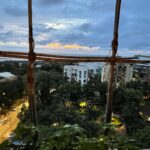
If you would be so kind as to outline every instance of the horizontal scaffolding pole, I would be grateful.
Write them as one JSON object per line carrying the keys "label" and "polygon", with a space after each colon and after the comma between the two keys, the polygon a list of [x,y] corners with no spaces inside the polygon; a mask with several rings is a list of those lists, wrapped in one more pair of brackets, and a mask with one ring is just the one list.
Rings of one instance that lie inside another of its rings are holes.
{"label": "horizontal scaffolding pole", "polygon": [[[95,56],[97,57],[85,56],[68,56],[56,55],[46,54],[36,53],[36,60],[50,61],[61,62],[108,62],[112,63],[110,62],[123,63],[150,63],[150,60],[140,60],[136,59],[136,57],[123,58],[119,57],[114,58],[112,57],[99,57]],[[14,52],[4,51],[0,51],[0,57],[6,57],[15,58],[28,59],[28,53],[22,52]]]}
{"label": "horizontal scaffolding pole", "polygon": [[[101,56],[79,56],[65,55],[58,55],[50,54],[36,53],[36,56],[53,57],[62,58],[66,57],[64,58],[86,58],[84,57],[89,58],[101,58]],[[0,52],[2,55],[4,51],[5,55],[6,53],[11,54],[27,55],[29,54],[26,52],[16,52],[0,50]],[[122,58],[125,59],[135,59],[138,57],[124,57],[126,58]],[[109,58],[107,57],[102,57],[105,58]],[[122,57],[117,57],[120,58]]]}

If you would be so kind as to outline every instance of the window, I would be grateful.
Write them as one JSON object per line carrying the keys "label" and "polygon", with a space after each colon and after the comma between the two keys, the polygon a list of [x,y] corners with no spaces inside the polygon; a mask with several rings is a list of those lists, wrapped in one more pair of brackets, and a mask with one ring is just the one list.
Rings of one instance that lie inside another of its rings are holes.
{"label": "window", "polygon": [[87,72],[85,70],[84,72],[84,78],[86,78],[86,76]]}

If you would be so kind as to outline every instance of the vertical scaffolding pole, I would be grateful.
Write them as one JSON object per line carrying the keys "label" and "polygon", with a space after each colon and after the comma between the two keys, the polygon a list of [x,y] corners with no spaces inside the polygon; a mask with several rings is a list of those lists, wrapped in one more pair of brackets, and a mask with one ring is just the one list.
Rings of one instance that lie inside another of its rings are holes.
{"label": "vertical scaffolding pole", "polygon": [[28,91],[29,106],[30,104],[29,108],[30,108],[31,119],[35,126],[37,125],[37,117],[36,110],[35,95],[34,78],[34,62],[36,59],[36,54],[34,52],[34,41],[33,36],[32,19],[32,0],[28,0],[28,19],[29,35],[29,46],[28,61],[29,61],[28,64],[27,77],[27,81],[28,87],[27,85]]}
{"label": "vertical scaffolding pole", "polygon": [[[115,62],[111,62],[110,65],[110,73],[108,85],[108,90],[107,101],[106,110],[105,123],[109,123],[111,122],[112,112],[112,108],[113,92],[113,87],[114,81],[113,83],[114,78],[115,64]],[[114,31],[112,45],[112,57],[115,58],[116,58],[116,55],[118,47],[118,32],[119,24],[120,12],[121,4],[121,0],[117,0],[116,3],[115,16],[114,27]]]}

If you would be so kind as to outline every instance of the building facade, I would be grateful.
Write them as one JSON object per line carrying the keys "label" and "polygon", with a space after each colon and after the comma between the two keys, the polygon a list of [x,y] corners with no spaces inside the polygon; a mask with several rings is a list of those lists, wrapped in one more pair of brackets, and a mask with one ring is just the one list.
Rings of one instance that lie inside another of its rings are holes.
{"label": "building facade", "polygon": [[65,74],[66,78],[67,76],[69,81],[73,81],[73,80],[77,81],[81,83],[81,85],[86,84],[90,79],[92,77],[98,73],[100,73],[101,68],[101,64],[99,63],[77,63],[79,64],[71,65],[65,65],[64,68],[64,76]]}
{"label": "building facade", "polygon": [[[133,64],[124,64],[118,63],[118,65],[117,63],[115,67],[114,78],[114,82],[116,85],[120,85],[128,82],[132,80],[133,78]],[[102,72],[101,81],[104,82],[108,82],[109,78],[110,70],[110,64],[104,64],[102,68]]]}

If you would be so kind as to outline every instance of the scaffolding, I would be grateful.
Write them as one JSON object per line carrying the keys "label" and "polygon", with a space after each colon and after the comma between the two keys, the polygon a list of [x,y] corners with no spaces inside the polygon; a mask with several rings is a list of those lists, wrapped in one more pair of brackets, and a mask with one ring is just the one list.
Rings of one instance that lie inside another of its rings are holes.
{"label": "scaffolding", "polygon": [[61,62],[105,62],[110,63],[110,72],[108,86],[107,100],[105,117],[105,121],[106,123],[110,123],[112,114],[112,109],[113,89],[113,82],[115,66],[116,63],[150,63],[150,60],[139,60],[134,57],[124,58],[120,57],[116,57],[116,55],[118,47],[118,36],[119,20],[120,16],[121,0],[116,0],[115,18],[114,25],[114,30],[112,44],[112,56],[110,57],[99,57],[75,56],[71,56],[53,55],[49,54],[35,53],[34,50],[35,45],[33,35],[32,13],[32,0],[28,0],[28,19],[29,37],[28,42],[29,40],[29,51],[28,53],[22,52],[13,52],[2,50],[0,50],[0,57],[20,58],[24,59],[28,59],[27,79],[28,96],[30,109],[31,119],[34,125],[35,125],[36,127],[37,123],[36,104],[35,99],[34,74],[34,62],[37,60]]}

